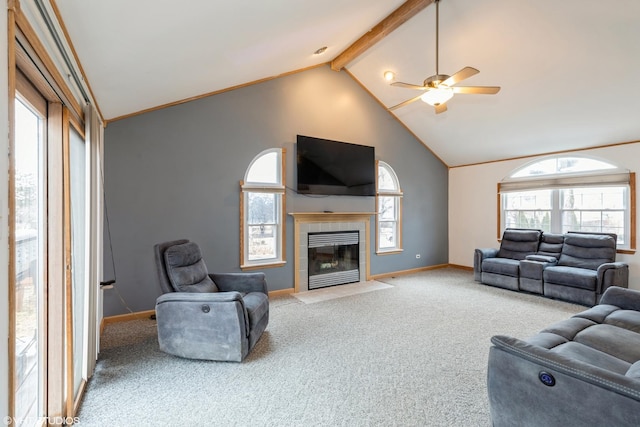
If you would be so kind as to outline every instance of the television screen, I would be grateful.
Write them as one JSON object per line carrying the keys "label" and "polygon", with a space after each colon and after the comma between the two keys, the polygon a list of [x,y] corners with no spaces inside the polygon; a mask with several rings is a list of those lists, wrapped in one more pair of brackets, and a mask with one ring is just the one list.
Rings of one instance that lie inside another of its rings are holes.
{"label": "television screen", "polygon": [[373,147],[298,135],[297,140],[297,192],[301,194],[375,196],[375,155]]}

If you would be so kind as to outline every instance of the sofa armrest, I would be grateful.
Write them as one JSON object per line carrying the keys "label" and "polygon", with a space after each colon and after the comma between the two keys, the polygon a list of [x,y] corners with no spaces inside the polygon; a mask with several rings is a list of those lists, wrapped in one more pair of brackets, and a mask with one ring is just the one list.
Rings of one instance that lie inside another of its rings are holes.
{"label": "sofa armrest", "polygon": [[612,286],[616,286],[624,288],[628,288],[628,279],[629,275],[628,264],[620,262],[614,262],[612,263],[605,263],[599,266],[597,270],[597,294],[602,294],[608,288]]}
{"label": "sofa armrest", "polygon": [[[491,341],[495,348],[502,350],[515,356],[549,369],[590,384],[596,387],[607,389],[629,397],[640,402],[640,382],[635,379],[598,367],[588,363],[562,355],[540,346],[512,337],[496,335],[492,337]],[[490,359],[489,369],[503,369],[505,365],[492,366]]]}
{"label": "sofa armrest", "polygon": [[624,310],[631,310],[640,311],[640,291],[615,286],[607,289],[601,297],[600,304],[612,305]]}
{"label": "sofa armrest", "polygon": [[266,281],[265,274],[260,272],[255,273],[214,273],[209,275],[221,292],[229,292],[234,291],[244,293],[257,292],[261,292],[268,295],[268,291]]}
{"label": "sofa armrest", "polygon": [[491,339],[493,345],[489,352],[487,383],[492,425],[496,427],[529,426],[580,426],[597,424],[597,420],[605,420],[603,424],[621,426],[640,426],[640,381],[581,361],[524,341],[504,336],[496,336]]}
{"label": "sofa armrest", "polygon": [[489,258],[494,258],[498,255],[499,250],[495,248],[477,248],[474,252],[474,281],[481,281],[482,265],[482,260]]}
{"label": "sofa armrest", "polygon": [[548,264],[553,265],[557,264],[558,259],[552,256],[550,256],[533,254],[531,255],[527,255],[525,258],[526,260],[539,262]]}

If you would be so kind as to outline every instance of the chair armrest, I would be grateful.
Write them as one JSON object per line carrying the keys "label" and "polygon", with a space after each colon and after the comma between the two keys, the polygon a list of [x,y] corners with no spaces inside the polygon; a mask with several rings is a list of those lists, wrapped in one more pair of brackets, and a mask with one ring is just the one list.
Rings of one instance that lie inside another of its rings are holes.
{"label": "chair armrest", "polygon": [[616,306],[624,310],[631,310],[640,311],[640,291],[615,286],[607,289],[602,296],[599,304],[604,304]]}
{"label": "chair armrest", "polygon": [[499,250],[495,248],[477,248],[474,252],[474,280],[481,281],[482,265],[482,260],[489,258],[494,258],[498,255]]}
{"label": "chair armrest", "polygon": [[245,293],[254,292],[261,292],[268,295],[268,291],[266,281],[265,274],[260,272],[254,273],[224,273],[218,274],[214,273],[209,275],[221,292],[229,292],[233,291]]}
{"label": "chair armrest", "polygon": [[615,262],[611,263],[605,263],[599,266],[597,270],[597,293],[602,294],[608,288],[611,286],[618,286],[624,288],[628,288],[628,279],[629,273],[628,268],[628,264],[620,262]]}

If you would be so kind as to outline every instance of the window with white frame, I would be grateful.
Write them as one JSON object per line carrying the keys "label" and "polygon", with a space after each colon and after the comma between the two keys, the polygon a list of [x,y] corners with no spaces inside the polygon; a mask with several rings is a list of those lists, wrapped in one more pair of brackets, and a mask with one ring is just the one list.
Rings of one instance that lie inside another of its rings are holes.
{"label": "window with white frame", "polygon": [[631,227],[635,222],[631,217],[633,211],[632,202],[635,198],[631,196],[635,190],[635,174],[603,161],[587,157],[560,156],[533,162],[516,171],[499,184],[500,200],[501,206],[500,213],[501,235],[505,228],[533,228],[554,233],[565,233],[570,231],[614,233],[618,236],[618,249],[635,249],[635,231]]}
{"label": "window with white frame", "polygon": [[241,241],[241,268],[276,266],[282,265],[285,261],[283,241],[284,225],[285,187],[284,176],[284,149],[275,148],[263,151],[254,158],[247,169],[244,180],[241,184],[241,222],[242,226]]}
{"label": "window with white frame", "polygon": [[376,201],[377,209],[376,231],[377,253],[390,253],[402,250],[402,224],[401,220],[402,208],[402,193],[397,176],[392,168],[386,163],[382,161],[378,161],[377,171],[378,171]]}

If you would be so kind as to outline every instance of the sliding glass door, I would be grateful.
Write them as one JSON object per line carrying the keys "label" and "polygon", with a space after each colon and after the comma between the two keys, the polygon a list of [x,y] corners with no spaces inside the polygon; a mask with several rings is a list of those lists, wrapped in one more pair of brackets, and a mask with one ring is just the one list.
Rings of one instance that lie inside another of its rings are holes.
{"label": "sliding glass door", "polygon": [[13,254],[14,274],[13,299],[14,303],[13,318],[14,329],[13,356],[13,384],[14,418],[23,422],[19,425],[35,425],[44,412],[46,335],[45,317],[46,313],[46,215],[45,211],[46,195],[45,169],[46,101],[34,93],[25,95],[18,93],[15,100],[15,119],[13,199],[14,204],[13,229]]}
{"label": "sliding glass door", "polygon": [[84,137],[75,127],[69,126],[69,137],[70,208],[71,216],[71,250],[72,292],[71,299],[72,307],[73,351],[73,375],[71,395],[74,401],[78,398],[86,379],[87,341],[86,337],[88,320],[87,309],[88,284],[87,257],[87,200],[86,193],[87,189],[86,180],[86,146]]}

